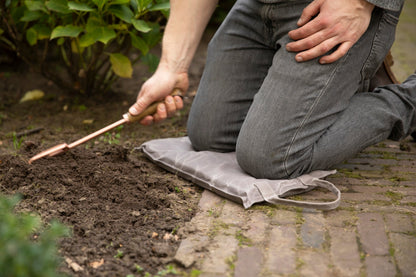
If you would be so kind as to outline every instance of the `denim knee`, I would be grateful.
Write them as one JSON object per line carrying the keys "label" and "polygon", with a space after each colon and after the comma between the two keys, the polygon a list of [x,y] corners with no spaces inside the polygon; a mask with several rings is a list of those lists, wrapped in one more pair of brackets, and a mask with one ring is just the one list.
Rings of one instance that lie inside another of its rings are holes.
{"label": "denim knee", "polygon": [[239,140],[236,149],[236,154],[237,160],[241,168],[246,172],[256,178],[275,179],[289,179],[298,177],[301,175],[309,172],[311,167],[312,152],[308,150],[302,153],[287,154],[284,149],[276,150],[271,149],[270,146],[261,146],[253,144],[253,142],[249,143],[244,143]]}
{"label": "denim knee", "polygon": [[256,178],[275,179],[281,179],[287,177],[284,170],[284,157],[277,153],[273,153],[267,150],[267,147],[263,147],[259,145],[252,141],[238,140],[236,150],[236,155],[237,161],[241,168],[246,172]]}
{"label": "denim knee", "polygon": [[197,151],[203,151],[226,152],[230,152],[235,151],[235,139],[231,136],[225,133],[220,128],[216,128],[211,126],[207,126],[204,121],[200,123],[200,120],[196,119],[191,119],[193,120],[188,120],[187,133],[193,147]]}
{"label": "denim knee", "polygon": [[210,143],[207,138],[208,136],[203,131],[204,129],[200,127],[197,123],[193,124],[188,120],[187,130],[187,134],[190,140],[193,147],[196,151],[200,151],[209,150],[210,146],[209,148]]}

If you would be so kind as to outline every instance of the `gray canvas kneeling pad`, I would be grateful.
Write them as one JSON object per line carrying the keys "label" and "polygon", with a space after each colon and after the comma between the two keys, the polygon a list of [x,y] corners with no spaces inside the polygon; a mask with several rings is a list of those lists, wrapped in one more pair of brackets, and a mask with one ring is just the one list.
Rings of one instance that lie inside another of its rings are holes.
{"label": "gray canvas kneeling pad", "polygon": [[[180,138],[156,139],[144,143],[139,147],[148,158],[165,169],[218,194],[231,200],[243,204],[244,208],[248,208],[254,204],[265,201],[274,204],[287,204],[296,206],[326,210],[334,209],[339,205],[341,192],[331,183],[321,179],[337,171],[316,171],[306,174],[294,179],[282,180],[257,179],[244,172],[239,166],[237,162],[235,152],[227,153],[222,153],[207,151],[195,151],[192,147],[188,137],[182,137]],[[322,187],[328,189],[336,195],[336,200],[329,202],[309,202],[292,200],[283,198],[293,195],[307,192],[317,187]]]}

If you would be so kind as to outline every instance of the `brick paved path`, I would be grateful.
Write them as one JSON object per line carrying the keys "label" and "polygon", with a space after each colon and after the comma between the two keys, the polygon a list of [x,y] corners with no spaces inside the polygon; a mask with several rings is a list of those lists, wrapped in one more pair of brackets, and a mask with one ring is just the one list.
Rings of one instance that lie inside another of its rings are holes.
{"label": "brick paved path", "polygon": [[[223,276],[358,276],[416,276],[416,144],[409,140],[402,143],[387,141],[367,149],[354,158],[338,167],[338,173],[327,179],[332,182],[342,191],[342,203],[337,210],[326,212],[284,206],[258,205],[246,210],[240,205],[224,199],[208,191],[204,191],[199,204],[200,210],[190,223],[180,229],[180,235],[184,238],[176,254],[175,260],[188,268],[200,273],[200,277]],[[316,190],[295,198],[302,200],[331,200],[334,196],[324,191]]]}

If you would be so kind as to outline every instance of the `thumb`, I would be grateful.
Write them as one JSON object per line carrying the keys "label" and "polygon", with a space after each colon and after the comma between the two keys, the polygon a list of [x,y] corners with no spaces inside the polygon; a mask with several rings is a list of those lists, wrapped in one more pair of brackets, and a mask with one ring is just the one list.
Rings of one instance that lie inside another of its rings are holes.
{"label": "thumb", "polygon": [[129,108],[129,112],[131,115],[136,116],[138,115],[146,109],[152,102],[152,100],[148,99],[149,98],[144,95],[142,97],[138,97],[135,103]]}

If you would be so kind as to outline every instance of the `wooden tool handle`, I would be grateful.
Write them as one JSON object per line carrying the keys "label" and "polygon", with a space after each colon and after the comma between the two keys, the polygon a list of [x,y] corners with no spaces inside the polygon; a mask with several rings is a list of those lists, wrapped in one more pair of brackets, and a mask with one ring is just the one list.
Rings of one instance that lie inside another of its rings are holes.
{"label": "wooden tool handle", "polygon": [[[155,114],[157,110],[157,106],[161,103],[163,103],[163,101],[158,101],[153,103],[149,106],[141,113],[138,115],[134,116],[129,113],[124,114],[123,117],[125,119],[130,123],[131,122],[141,121],[146,116]],[[172,93],[169,95],[174,96],[182,96],[181,91],[178,89],[174,89]]]}

